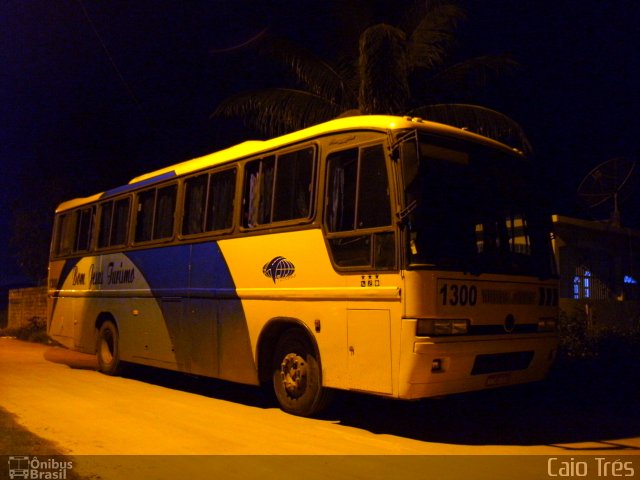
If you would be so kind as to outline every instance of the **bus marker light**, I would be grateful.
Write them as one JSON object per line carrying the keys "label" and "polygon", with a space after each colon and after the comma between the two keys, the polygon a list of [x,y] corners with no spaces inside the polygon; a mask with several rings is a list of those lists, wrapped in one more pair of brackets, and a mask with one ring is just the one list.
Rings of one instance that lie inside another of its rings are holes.
{"label": "bus marker light", "polygon": [[443,371],[443,364],[442,359],[433,359],[432,362],[431,372],[434,373],[438,373]]}

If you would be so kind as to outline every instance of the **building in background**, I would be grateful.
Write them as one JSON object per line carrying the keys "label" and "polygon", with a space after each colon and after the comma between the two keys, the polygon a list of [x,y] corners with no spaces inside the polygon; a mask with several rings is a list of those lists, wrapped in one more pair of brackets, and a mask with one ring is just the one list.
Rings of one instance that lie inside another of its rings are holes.
{"label": "building in background", "polygon": [[560,277],[560,307],[565,315],[574,316],[581,313],[586,314],[589,326],[595,328],[611,326],[631,327],[640,322],[640,231],[617,226],[609,222],[591,221],[562,216],[553,215],[553,247]]}

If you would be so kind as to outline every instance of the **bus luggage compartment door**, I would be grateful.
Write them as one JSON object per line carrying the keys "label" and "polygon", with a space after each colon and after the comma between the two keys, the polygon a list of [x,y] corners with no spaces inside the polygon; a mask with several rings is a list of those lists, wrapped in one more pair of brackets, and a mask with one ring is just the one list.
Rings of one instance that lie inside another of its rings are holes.
{"label": "bus luggage compartment door", "polygon": [[392,393],[391,350],[390,314],[388,310],[381,310],[356,309],[347,311],[348,345],[348,367],[349,387],[354,390],[358,390],[388,394]]}

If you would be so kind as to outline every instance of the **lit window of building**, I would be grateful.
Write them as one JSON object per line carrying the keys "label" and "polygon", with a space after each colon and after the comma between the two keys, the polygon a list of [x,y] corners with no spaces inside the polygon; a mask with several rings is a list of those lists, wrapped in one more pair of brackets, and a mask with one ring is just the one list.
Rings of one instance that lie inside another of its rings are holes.
{"label": "lit window of building", "polygon": [[574,299],[591,298],[591,274],[590,270],[579,267],[574,278],[573,283],[573,287]]}

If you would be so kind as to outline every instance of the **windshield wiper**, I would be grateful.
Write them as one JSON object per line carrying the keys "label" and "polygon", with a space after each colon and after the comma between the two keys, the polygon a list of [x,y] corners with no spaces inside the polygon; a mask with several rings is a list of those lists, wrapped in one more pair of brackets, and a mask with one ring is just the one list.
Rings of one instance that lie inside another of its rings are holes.
{"label": "windshield wiper", "polygon": [[407,224],[407,218],[410,214],[416,210],[418,204],[416,200],[412,200],[406,207],[396,214],[397,219],[399,224],[403,226]]}

